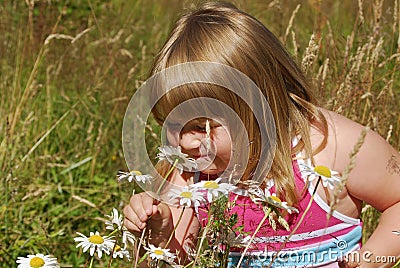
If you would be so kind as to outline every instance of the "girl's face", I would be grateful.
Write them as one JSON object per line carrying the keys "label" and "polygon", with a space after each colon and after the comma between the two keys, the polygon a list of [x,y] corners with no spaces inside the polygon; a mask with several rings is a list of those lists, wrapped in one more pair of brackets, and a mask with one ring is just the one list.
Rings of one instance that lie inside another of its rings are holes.
{"label": "girl's face", "polygon": [[209,141],[207,141],[207,118],[199,118],[190,121],[183,126],[179,121],[175,122],[168,121],[167,126],[166,137],[170,145],[175,147],[180,146],[183,153],[187,154],[192,158],[196,159],[199,164],[199,168],[202,173],[209,174],[221,174],[228,166],[232,152],[231,139],[226,126],[216,121],[208,119],[210,128],[209,135]]}

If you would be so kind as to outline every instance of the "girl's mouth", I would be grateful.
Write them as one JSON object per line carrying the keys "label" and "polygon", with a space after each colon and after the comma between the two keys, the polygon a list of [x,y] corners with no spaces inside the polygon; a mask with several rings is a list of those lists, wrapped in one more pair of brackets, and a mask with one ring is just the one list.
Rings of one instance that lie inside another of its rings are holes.
{"label": "girl's mouth", "polygon": [[200,155],[199,157],[195,158],[198,166],[198,170],[201,170],[199,171],[206,169],[213,163],[215,156],[210,154],[208,155]]}

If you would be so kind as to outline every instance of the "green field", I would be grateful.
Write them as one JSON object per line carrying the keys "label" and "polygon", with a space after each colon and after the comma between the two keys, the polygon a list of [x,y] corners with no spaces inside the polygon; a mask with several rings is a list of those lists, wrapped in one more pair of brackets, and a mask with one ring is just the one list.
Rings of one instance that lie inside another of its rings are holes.
{"label": "green field", "polygon": [[[84,267],[88,255],[75,247],[76,232],[87,234],[91,231],[104,229],[104,214],[110,214],[113,207],[121,210],[133,189],[130,184],[118,184],[115,178],[118,171],[126,168],[121,142],[122,121],[128,103],[135,90],[147,79],[149,66],[176,19],[184,8],[190,8],[195,2],[172,0],[69,0],[42,0],[36,1],[0,0],[0,217],[0,267],[16,267],[16,257],[40,252],[55,255],[63,267]],[[356,1],[288,1],[238,1],[233,2],[263,22],[281,39],[314,82],[321,104],[375,130],[390,142],[395,148],[400,149],[400,37],[400,1],[378,1],[364,0],[361,9]],[[365,239],[374,230],[380,214],[366,205],[363,211]],[[149,135],[149,153],[155,155],[157,140]],[[313,32],[319,51],[307,50]],[[306,54],[313,60],[306,65],[302,60]],[[116,260],[112,267],[124,267],[124,263]],[[108,267],[105,263],[97,261],[95,267]],[[154,133],[158,133],[157,127],[152,125]]]}

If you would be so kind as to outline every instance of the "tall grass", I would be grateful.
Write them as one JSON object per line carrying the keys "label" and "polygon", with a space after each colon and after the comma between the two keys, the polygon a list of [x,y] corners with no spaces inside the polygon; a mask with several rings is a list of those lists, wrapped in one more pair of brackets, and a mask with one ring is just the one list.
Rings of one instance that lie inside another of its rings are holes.
{"label": "tall grass", "polygon": [[[184,7],[189,7],[194,3],[175,1],[114,0],[106,2],[98,0],[78,1],[15,1],[0,1],[0,146],[1,210],[0,263],[5,267],[15,267],[15,259],[28,253],[41,252],[55,255],[62,265],[76,267],[85,263],[86,259],[75,246],[73,239],[76,231],[86,233],[102,226],[103,215],[109,213],[113,207],[122,208],[129,198],[130,189],[115,182],[116,171],[126,168],[121,145],[122,120],[127,103],[137,87],[146,79],[149,65],[166,36],[172,23]],[[396,148],[400,149],[400,106],[399,67],[400,53],[399,24],[400,1],[344,1],[249,1],[238,1],[233,2],[263,21],[284,43],[314,81],[321,104],[377,131]],[[369,236],[377,223],[378,212],[366,206],[363,212],[365,238]],[[156,148],[150,148],[152,154]]]}

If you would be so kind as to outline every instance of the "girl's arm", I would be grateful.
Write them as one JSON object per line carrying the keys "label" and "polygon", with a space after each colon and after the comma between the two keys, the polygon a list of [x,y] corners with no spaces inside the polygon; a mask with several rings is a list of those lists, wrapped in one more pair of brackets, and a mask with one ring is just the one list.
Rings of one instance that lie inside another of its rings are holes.
{"label": "girl's arm", "polygon": [[[392,267],[400,257],[400,235],[395,235],[392,231],[400,231],[400,153],[387,143],[383,138],[373,131],[368,131],[363,144],[360,149],[356,157],[355,165],[349,176],[346,186],[347,190],[351,197],[370,204],[382,213],[378,226],[368,241],[362,247],[360,257],[361,267]],[[349,155],[358,140],[363,129],[361,125],[334,113],[328,113],[331,119],[334,127],[334,133],[330,133],[329,139],[334,138],[336,147],[335,168],[339,171],[343,171],[350,161]],[[393,260],[395,255],[396,261]]]}

